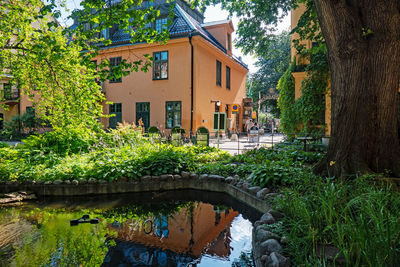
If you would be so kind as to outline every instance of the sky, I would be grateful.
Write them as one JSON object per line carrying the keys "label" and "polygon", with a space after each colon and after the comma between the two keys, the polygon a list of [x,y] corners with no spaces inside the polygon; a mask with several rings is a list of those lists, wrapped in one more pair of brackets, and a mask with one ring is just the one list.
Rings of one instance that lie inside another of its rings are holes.
{"label": "sky", "polygon": [[[205,17],[205,22],[208,22],[228,19],[229,15],[227,11],[221,9],[220,5],[208,7],[204,15]],[[241,50],[236,48],[233,43],[233,54],[238,57],[242,57],[243,62],[247,64],[249,68],[250,73],[253,73],[257,71],[257,67],[255,67],[256,58],[250,55],[244,55]],[[278,32],[289,29],[290,25],[290,16],[286,16],[283,20],[278,26]],[[66,0],[67,8],[71,11],[77,8],[79,9],[81,0]],[[237,27],[239,20],[236,16],[232,16],[232,20],[235,30]],[[72,25],[72,20],[66,21],[65,19],[64,24],[67,25]],[[232,36],[234,41],[236,37],[235,31]]]}

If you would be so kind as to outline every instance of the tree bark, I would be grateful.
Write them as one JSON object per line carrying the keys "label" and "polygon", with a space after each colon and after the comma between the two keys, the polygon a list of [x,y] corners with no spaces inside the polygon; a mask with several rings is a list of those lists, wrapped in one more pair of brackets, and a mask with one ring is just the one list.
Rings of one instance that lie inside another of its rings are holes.
{"label": "tree bark", "polygon": [[390,171],[392,175],[400,177],[400,144],[398,136],[398,93],[400,82],[400,0],[314,0],[316,5],[318,17],[327,46],[329,67],[331,71],[332,111],[332,132],[327,154],[319,163],[314,170],[318,173],[333,176],[344,176],[362,173]]}

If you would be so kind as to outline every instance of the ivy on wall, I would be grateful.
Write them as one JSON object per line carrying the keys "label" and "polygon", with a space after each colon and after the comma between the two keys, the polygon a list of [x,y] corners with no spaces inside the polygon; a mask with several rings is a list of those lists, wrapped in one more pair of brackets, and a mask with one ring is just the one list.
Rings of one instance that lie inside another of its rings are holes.
{"label": "ivy on wall", "polygon": [[296,110],[295,99],[295,88],[294,79],[292,75],[296,65],[295,59],[288,68],[280,79],[277,86],[277,90],[279,91],[278,105],[281,111],[280,130],[286,133],[293,133],[297,132],[298,122],[297,118],[298,118]]}
{"label": "ivy on wall", "polygon": [[294,79],[292,75],[296,65],[295,59],[280,80],[278,86],[280,92],[280,96],[278,100],[278,104],[282,112],[281,119],[281,131],[288,133],[295,133],[299,132],[307,134],[310,133],[324,133],[326,128],[325,111],[326,106],[325,97],[329,89],[329,71],[326,54],[326,47],[323,43],[309,49],[300,51],[301,56],[309,59],[310,63],[305,69],[307,76],[302,82],[300,90],[302,91],[299,98],[295,101],[295,90]]}

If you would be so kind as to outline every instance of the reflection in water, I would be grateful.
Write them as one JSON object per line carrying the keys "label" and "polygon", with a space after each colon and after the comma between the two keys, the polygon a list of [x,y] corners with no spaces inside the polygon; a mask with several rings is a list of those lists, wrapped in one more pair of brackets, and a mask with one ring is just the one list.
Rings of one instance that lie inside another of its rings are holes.
{"label": "reflection in water", "polygon": [[[94,207],[89,209],[43,208],[28,206],[21,208],[0,208],[0,265],[24,266],[231,266],[233,262],[239,258],[242,251],[251,252],[251,222],[243,218],[236,210],[223,206],[215,206],[201,202],[173,202],[156,205],[128,205],[108,208]],[[80,218],[86,213],[92,218],[99,217],[99,224],[81,224],[71,227],[69,221]],[[145,233],[144,224],[145,220],[151,220],[151,224],[149,234]]]}

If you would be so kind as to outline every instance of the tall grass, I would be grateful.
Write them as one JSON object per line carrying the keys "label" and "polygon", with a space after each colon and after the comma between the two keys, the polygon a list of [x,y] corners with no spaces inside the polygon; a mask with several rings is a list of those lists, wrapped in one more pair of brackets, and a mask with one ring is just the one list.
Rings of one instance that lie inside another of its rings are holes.
{"label": "tall grass", "polygon": [[[337,265],[354,266],[400,266],[400,194],[389,185],[377,182],[369,176],[359,177],[351,181],[338,181],[311,176],[297,185],[285,190],[285,201],[280,201],[277,205],[287,215],[285,223],[287,233],[291,241],[287,249],[288,254],[292,256],[295,265],[312,266],[333,266]],[[324,246],[333,246],[340,250],[335,260],[330,261],[319,257],[318,249]],[[339,258],[345,261],[344,265],[337,262]]]}

